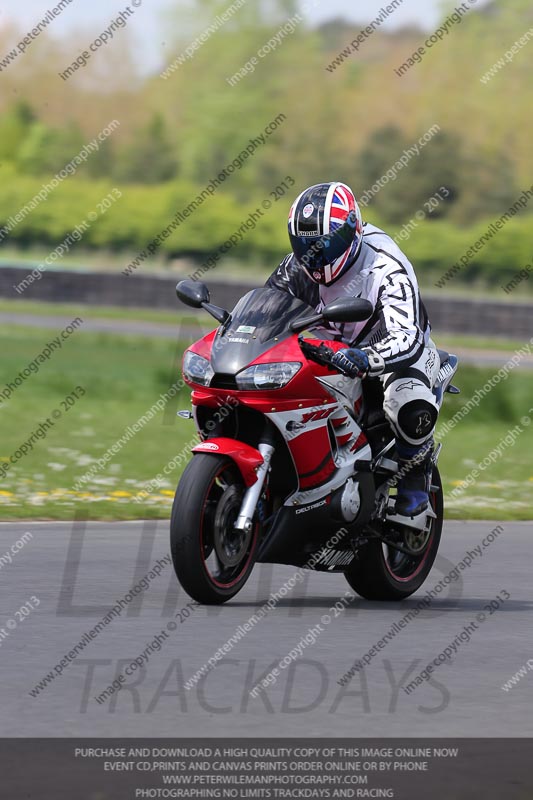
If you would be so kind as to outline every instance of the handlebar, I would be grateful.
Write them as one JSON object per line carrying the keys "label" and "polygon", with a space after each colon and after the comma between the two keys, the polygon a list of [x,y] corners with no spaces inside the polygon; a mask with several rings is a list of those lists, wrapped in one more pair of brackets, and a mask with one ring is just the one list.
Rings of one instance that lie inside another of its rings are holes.
{"label": "handlebar", "polygon": [[338,367],[332,365],[331,361],[335,351],[323,344],[316,346],[311,344],[303,338],[299,337],[298,340],[302,351],[308,359],[328,368],[333,371],[339,372]]}
{"label": "handlebar", "polygon": [[[307,358],[335,372],[351,379],[355,377],[352,372],[348,372],[338,363],[332,363],[336,353],[333,349],[321,343],[319,346],[312,345],[301,337],[297,337],[302,351]],[[365,377],[360,373],[358,377]]]}

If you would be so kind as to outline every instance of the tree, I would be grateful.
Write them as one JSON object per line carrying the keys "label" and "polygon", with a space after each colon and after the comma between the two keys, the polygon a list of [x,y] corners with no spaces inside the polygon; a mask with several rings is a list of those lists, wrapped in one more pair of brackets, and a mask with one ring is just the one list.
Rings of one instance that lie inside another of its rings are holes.
{"label": "tree", "polygon": [[164,118],[161,114],[155,113],[149,123],[137,134],[133,143],[124,152],[117,165],[116,177],[124,182],[139,183],[160,183],[170,180],[176,175],[177,163],[175,148],[168,135]]}
{"label": "tree", "polygon": [[[363,187],[370,190],[379,180],[380,188],[373,195],[369,203],[387,221],[396,223],[405,222],[418,211],[423,211],[426,203],[441,187],[445,187],[449,193],[446,200],[440,203],[438,209],[432,213],[432,217],[441,217],[446,215],[460,192],[460,176],[462,165],[461,149],[457,138],[444,132],[438,133],[422,147],[394,127],[386,127],[377,132],[361,153],[358,165]],[[403,163],[398,163],[400,158],[404,159]],[[415,147],[420,148],[417,155]]]}
{"label": "tree", "polygon": [[35,121],[35,115],[30,105],[23,101],[15,103],[9,111],[3,115],[0,121],[0,159],[10,161],[15,161],[22,142],[24,141],[31,127]]}
{"label": "tree", "polygon": [[41,175],[54,173],[62,169],[80,150],[83,145],[83,136],[77,124],[72,122],[63,130],[51,128],[41,122],[34,122],[29,129],[26,137],[23,141],[18,152],[17,163],[21,171],[33,175]]}

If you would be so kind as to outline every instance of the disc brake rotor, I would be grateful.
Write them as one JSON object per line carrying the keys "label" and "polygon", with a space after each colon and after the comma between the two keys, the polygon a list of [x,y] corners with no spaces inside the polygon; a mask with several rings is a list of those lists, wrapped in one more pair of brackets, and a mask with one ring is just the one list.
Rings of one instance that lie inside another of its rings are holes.
{"label": "disc brake rotor", "polygon": [[242,501],[242,494],[237,486],[232,485],[225,490],[217,505],[214,521],[214,548],[220,564],[227,568],[237,566],[242,560],[246,554],[253,534],[253,529],[247,533],[234,529]]}
{"label": "disc brake rotor", "polygon": [[414,554],[420,554],[425,548],[429,540],[431,532],[431,525],[428,530],[416,532],[412,529],[407,529],[404,534],[404,540],[406,548],[410,550]]}

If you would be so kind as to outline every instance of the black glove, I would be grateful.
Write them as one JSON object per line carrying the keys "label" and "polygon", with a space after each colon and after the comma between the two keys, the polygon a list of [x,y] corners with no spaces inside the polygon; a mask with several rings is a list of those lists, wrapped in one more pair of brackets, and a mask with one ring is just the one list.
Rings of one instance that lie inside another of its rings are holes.
{"label": "black glove", "polygon": [[338,351],[334,354],[331,360],[331,364],[340,372],[352,378],[361,378],[367,376],[369,369],[369,360],[367,354],[362,350],[354,348],[346,348]]}

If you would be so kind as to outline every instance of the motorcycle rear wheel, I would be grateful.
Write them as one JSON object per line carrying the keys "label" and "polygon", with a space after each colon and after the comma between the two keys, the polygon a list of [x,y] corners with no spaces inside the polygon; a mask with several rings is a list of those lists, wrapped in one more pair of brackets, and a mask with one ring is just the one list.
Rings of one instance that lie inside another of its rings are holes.
{"label": "motorcycle rear wheel", "polygon": [[361,549],[358,556],[344,573],[350,587],[361,596],[369,600],[386,601],[402,600],[410,596],[420,588],[426,579],[434,563],[439,547],[443,522],[443,495],[441,478],[436,466],[432,476],[432,490],[430,496],[430,504],[437,517],[431,521],[427,543],[419,555],[408,556],[390,547],[378,539],[373,539]]}
{"label": "motorcycle rear wheel", "polygon": [[255,525],[250,533],[236,531],[234,527],[246,488],[240,472],[232,460],[223,456],[208,454],[195,454],[185,469],[177,488],[172,510],[170,532],[171,552],[176,575],[183,588],[196,601],[203,604],[222,604],[237,594],[246,582],[253,568],[258,541],[259,525]]}

